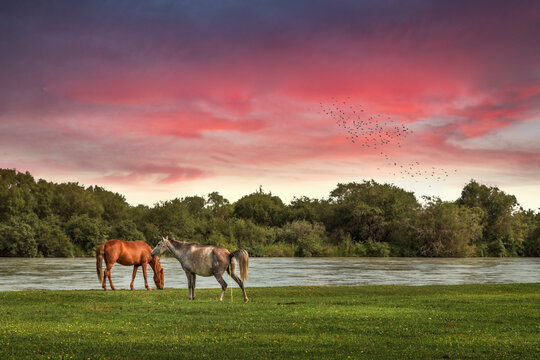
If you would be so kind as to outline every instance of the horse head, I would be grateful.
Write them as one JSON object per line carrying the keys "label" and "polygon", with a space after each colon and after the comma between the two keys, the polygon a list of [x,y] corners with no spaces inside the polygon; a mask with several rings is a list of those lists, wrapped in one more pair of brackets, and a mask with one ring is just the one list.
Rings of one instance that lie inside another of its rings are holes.
{"label": "horse head", "polygon": [[160,264],[159,257],[156,256],[151,260],[150,264],[153,268],[154,274],[153,278],[157,288],[159,289],[163,289],[164,287],[164,271]]}
{"label": "horse head", "polygon": [[167,237],[162,237],[162,238],[154,248],[151,253],[151,256],[154,257],[158,255],[160,255],[167,250],[167,245],[169,240],[167,235]]}

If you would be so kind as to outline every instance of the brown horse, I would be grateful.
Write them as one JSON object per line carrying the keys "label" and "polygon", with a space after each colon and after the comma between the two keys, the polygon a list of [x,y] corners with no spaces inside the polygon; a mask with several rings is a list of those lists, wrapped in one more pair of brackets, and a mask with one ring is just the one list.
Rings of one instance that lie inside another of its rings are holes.
{"label": "brown horse", "polygon": [[[112,239],[96,247],[96,266],[98,278],[101,283],[104,290],[107,290],[106,285],[107,276],[108,277],[111,289],[115,290],[111,278],[111,269],[116,262],[126,266],[134,265],[132,279],[130,287],[133,291],[133,283],[139,266],[142,266],[146,290],[150,290],[147,280],[147,264],[150,264],[154,273],[154,281],[158,289],[163,289],[164,285],[164,272],[158,257],[152,257],[151,254],[152,249],[145,241],[127,241]],[[106,267],[103,277],[102,270],[102,260],[105,259]]]}

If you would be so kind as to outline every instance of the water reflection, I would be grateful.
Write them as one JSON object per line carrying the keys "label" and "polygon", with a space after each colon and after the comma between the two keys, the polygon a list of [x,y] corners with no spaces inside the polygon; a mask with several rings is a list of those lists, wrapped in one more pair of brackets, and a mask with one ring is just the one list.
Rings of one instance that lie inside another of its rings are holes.
{"label": "water reflection", "polygon": [[[251,258],[250,263],[248,287],[288,286],[301,285],[418,285],[441,284],[503,283],[529,283],[540,282],[540,258],[476,258],[454,259],[398,258]],[[22,259],[18,258],[0,258],[0,291],[39,289],[101,289],[96,273],[95,258],[79,258],[75,259],[55,258]],[[187,288],[187,279],[177,260],[173,258],[162,258],[161,262],[166,274],[165,286],[169,288]],[[132,268],[116,264],[112,271],[113,283],[117,289],[128,289],[131,280]],[[214,278],[197,277],[197,288],[218,288],[219,285]],[[135,289],[144,289],[142,270],[139,270],[135,283]],[[148,266],[149,282],[151,288],[155,288],[152,278],[153,271]],[[227,283],[237,285],[225,275]]]}

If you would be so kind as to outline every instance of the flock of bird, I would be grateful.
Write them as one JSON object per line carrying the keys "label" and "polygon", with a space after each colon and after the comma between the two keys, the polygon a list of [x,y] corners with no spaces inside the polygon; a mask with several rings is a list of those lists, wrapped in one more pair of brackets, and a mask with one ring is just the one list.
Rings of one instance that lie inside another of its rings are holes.
{"label": "flock of bird", "polygon": [[[391,168],[390,174],[405,179],[409,178],[416,181],[425,180],[446,181],[451,172],[443,168],[424,166],[418,161],[404,163],[390,157],[386,150],[391,146],[403,147],[405,139],[414,133],[409,127],[395,121],[387,114],[370,114],[360,105],[353,105],[345,101],[339,101],[333,98],[330,104],[319,103],[321,111],[319,112],[334,120],[336,125],[344,130],[347,140],[378,154],[383,160],[383,164]],[[377,170],[382,170],[379,166]],[[454,168],[453,172],[458,172]]]}

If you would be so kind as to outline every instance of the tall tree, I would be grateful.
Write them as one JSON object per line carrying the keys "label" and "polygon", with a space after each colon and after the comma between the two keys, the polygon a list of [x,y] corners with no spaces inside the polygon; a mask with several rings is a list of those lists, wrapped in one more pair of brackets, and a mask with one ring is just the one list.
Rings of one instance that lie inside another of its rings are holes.
{"label": "tall tree", "polygon": [[403,248],[414,246],[414,226],[420,205],[412,192],[408,192],[393,185],[387,184],[379,184],[373,180],[359,183],[338,184],[336,188],[331,192],[329,200],[334,207],[323,220],[328,230],[333,231],[337,230],[349,233],[354,241],[366,241],[370,239],[380,242],[387,242]]}
{"label": "tall tree", "polygon": [[475,251],[474,242],[481,236],[482,232],[480,223],[483,213],[481,209],[477,207],[470,208],[450,202],[444,202],[437,198],[425,198],[428,202],[419,219],[418,237],[421,245],[421,254],[425,256],[436,257],[464,257],[473,256]]}
{"label": "tall tree", "polygon": [[287,215],[287,208],[278,196],[274,196],[270,193],[266,194],[260,189],[259,191],[243,197],[234,204],[234,215],[239,218],[248,219],[259,225],[274,226],[279,226],[285,223]]}
{"label": "tall tree", "polygon": [[470,208],[477,207],[483,209],[482,226],[483,235],[482,238],[483,245],[487,247],[488,255],[493,256],[501,256],[512,255],[516,248],[520,247],[519,239],[514,236],[513,229],[513,213],[517,210],[518,204],[517,199],[512,195],[507,194],[496,187],[490,187],[471,180],[463,189],[460,197],[456,202],[460,205],[464,205]]}

